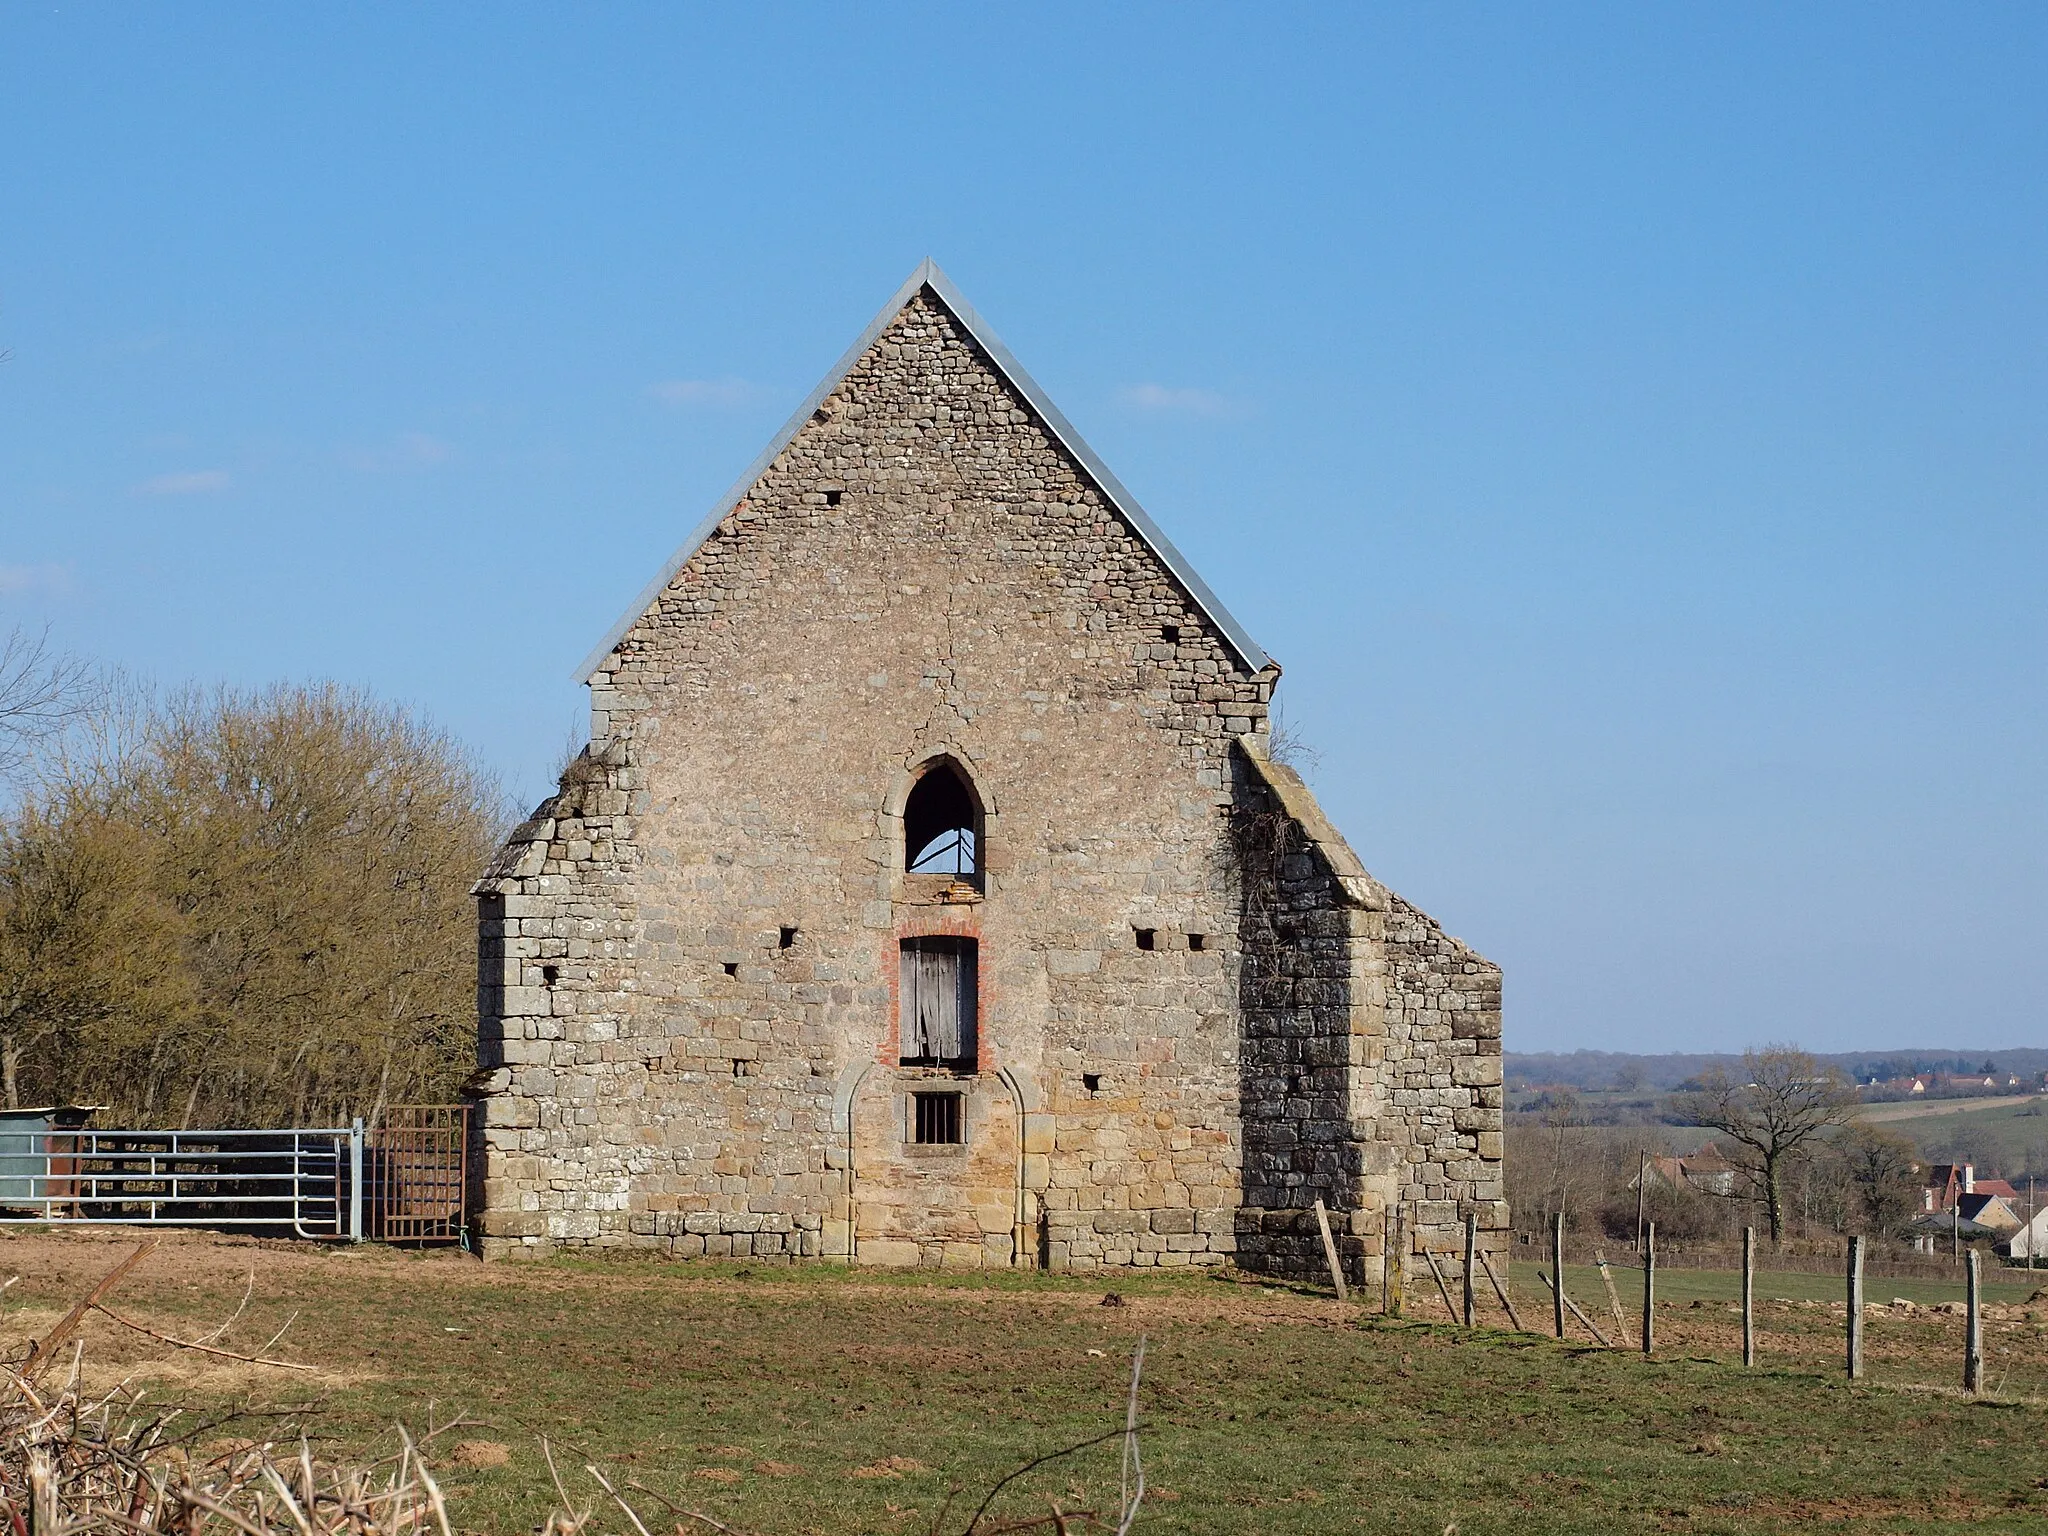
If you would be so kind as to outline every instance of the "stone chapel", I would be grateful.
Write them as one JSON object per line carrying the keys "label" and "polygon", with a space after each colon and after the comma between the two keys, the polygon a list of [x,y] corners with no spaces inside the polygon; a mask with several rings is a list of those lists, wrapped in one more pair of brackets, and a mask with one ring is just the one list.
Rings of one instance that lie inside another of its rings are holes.
{"label": "stone chapel", "polygon": [[1488,1249],[1503,1243],[1501,972],[1371,876],[1272,743],[1267,714],[1279,671],[944,276],[928,261],[917,270],[588,658],[591,741],[479,882],[478,1227],[487,1256],[579,1244],[914,1266],[1238,1266],[1320,1274],[1325,1260],[1312,1205],[1324,1201],[1354,1280],[1378,1274],[1388,1207],[1402,1210],[1405,1254],[1460,1251],[1468,1213]]}

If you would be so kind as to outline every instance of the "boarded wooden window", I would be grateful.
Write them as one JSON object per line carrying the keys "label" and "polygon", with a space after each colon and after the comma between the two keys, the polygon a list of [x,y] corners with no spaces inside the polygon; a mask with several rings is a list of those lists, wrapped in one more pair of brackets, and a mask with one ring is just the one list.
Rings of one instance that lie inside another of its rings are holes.
{"label": "boarded wooden window", "polygon": [[976,1054],[977,951],[974,939],[932,937],[904,940],[901,947],[900,998],[900,1059],[905,1063],[973,1067]]}

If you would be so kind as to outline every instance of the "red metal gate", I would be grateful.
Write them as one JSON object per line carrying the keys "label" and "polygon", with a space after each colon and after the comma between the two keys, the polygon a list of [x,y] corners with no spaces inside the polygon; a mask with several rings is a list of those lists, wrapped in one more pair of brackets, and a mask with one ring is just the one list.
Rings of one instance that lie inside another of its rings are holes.
{"label": "red metal gate", "polygon": [[467,1186],[468,1106],[392,1107],[371,1135],[366,1182],[370,1196],[366,1237],[393,1243],[458,1242],[463,1236]]}

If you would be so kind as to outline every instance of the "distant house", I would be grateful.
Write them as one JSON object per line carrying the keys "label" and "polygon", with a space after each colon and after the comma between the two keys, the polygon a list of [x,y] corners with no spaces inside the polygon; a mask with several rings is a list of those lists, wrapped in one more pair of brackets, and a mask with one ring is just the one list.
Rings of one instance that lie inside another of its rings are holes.
{"label": "distant house", "polygon": [[1912,1081],[1925,1085],[1919,1091],[1958,1096],[1966,1096],[1997,1090],[2001,1085],[2001,1079],[1994,1074],[1974,1073],[1935,1073],[1918,1074]]}
{"label": "distant house", "polygon": [[1922,1214],[1941,1213],[1960,1208],[1966,1218],[1974,1217],[1987,1201],[1996,1201],[2011,1217],[2011,1226],[2020,1225],[2018,1213],[2024,1206],[2023,1198],[2010,1182],[2000,1178],[1979,1178],[1972,1164],[1934,1164],[1923,1189]]}
{"label": "distant house", "polygon": [[1933,1164],[1923,1190],[1922,1213],[1952,1210],[1960,1197],[1976,1190],[1974,1166],[1970,1164]]}
{"label": "distant house", "polygon": [[[1973,1164],[1933,1164],[1923,1191],[1920,1217],[1939,1218],[1927,1226],[1947,1235],[1949,1214],[1959,1212],[1965,1226],[1964,1237],[1972,1235],[1967,1229],[1973,1224],[1984,1229],[1976,1235],[2009,1232],[2024,1224],[2018,1212],[2023,1202],[2010,1183],[2000,1178],[1977,1178]],[[1916,1218],[1915,1230],[1922,1230],[1920,1221]]]}
{"label": "distant house", "polygon": [[2002,1235],[2017,1231],[2025,1225],[2024,1220],[2007,1197],[1987,1192],[1980,1186],[1979,1192],[1962,1197],[1957,1208],[1965,1220],[1994,1233]]}
{"label": "distant house", "polygon": [[[2022,1224],[2008,1209],[2002,1213],[2011,1219],[2011,1225],[2006,1227],[1993,1226],[1952,1209],[1940,1211],[1923,1211],[1910,1221],[1907,1228],[1917,1250],[1924,1252],[1936,1252],[1938,1244],[1958,1240],[1968,1243],[1984,1239],[1997,1239]],[[1987,1205],[2004,1205],[1993,1197],[1987,1197]]]}
{"label": "distant house", "polygon": [[2048,1092],[2048,1071],[2031,1078],[2008,1072],[1950,1073],[1946,1072],[1921,1072],[1910,1075],[1884,1078],[1874,1075],[1862,1085],[1863,1097],[1875,1101],[1891,1101],[1921,1097],[1977,1097],[1993,1094]]}
{"label": "distant house", "polygon": [[1655,1157],[1648,1160],[1645,1172],[1628,1186],[1633,1190],[1646,1175],[1652,1185],[1680,1191],[1728,1196],[1735,1193],[1741,1168],[1727,1159],[1713,1142],[1708,1142],[1693,1153],[1681,1156]]}
{"label": "distant house", "polygon": [[2021,1260],[2032,1258],[2037,1262],[2048,1256],[2048,1208],[2036,1212],[2030,1222],[2022,1222],[2006,1241],[1999,1243],[1998,1248],[2012,1259]]}
{"label": "distant house", "polygon": [[[2008,1237],[2023,1243],[2020,1256],[2024,1257],[2026,1237],[2015,1235],[2030,1229],[2008,1195],[1991,1192],[1986,1186],[1994,1183],[2005,1189],[2004,1181],[1977,1181],[1974,1190],[1957,1192],[1949,1205],[1937,1208],[1933,1203],[1939,1188],[1931,1185],[1924,1193],[1929,1205],[1909,1222],[1908,1227],[1916,1248],[1923,1252],[1936,1252],[1942,1242],[1996,1240],[2001,1248]],[[2042,1213],[2036,1221],[2048,1221],[2048,1213]]]}

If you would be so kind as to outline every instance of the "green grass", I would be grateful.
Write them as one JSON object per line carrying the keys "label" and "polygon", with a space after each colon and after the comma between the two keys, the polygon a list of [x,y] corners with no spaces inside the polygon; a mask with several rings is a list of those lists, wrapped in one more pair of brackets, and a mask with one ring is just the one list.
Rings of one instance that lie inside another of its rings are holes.
{"label": "green grass", "polygon": [[[1739,1270],[1706,1270],[1661,1266],[1657,1273],[1657,1295],[1664,1300],[1689,1302],[1696,1299],[1736,1302],[1741,1294]],[[1844,1302],[1847,1276],[1758,1270],[1753,1291],[1758,1300]],[[1921,1306],[1965,1299],[1964,1281],[1865,1277],[1865,1302],[1884,1303],[1900,1297]],[[1987,1278],[1980,1289],[1985,1304],[2023,1305],[2037,1289],[2048,1289],[2048,1270],[2043,1270],[2035,1283]],[[1597,1266],[1566,1263],[1567,1293],[1584,1305],[1589,1297],[1605,1298]],[[1609,1267],[1625,1307],[1640,1307],[1641,1269],[1614,1264]],[[1536,1272],[1548,1266],[1519,1260],[1514,1266],[1514,1290],[1546,1298],[1549,1292]],[[1428,1282],[1432,1299],[1435,1295],[1433,1282]],[[2048,1319],[2048,1305],[2043,1305],[2043,1317]]]}
{"label": "green grass", "polygon": [[[1137,1337],[1147,1336],[1143,1443],[1155,1490],[1138,1529],[1163,1533],[1493,1533],[1836,1530],[2038,1532],[2048,1527],[2048,1491],[2036,1486],[2048,1413],[2032,1399],[1973,1404],[1946,1390],[1952,1325],[1876,1323],[1872,1383],[1851,1387],[1831,1360],[1840,1324],[1820,1307],[1771,1312],[1765,1368],[1740,1370],[1722,1301],[1734,1277],[1670,1270],[1659,1324],[1670,1344],[1656,1360],[1496,1331],[1384,1320],[1297,1288],[1189,1277],[945,1276],[739,1265],[569,1262],[486,1267],[450,1256],[314,1255],[190,1244],[149,1263],[122,1292],[126,1311],[195,1330],[229,1313],[255,1258],[256,1296],[231,1338],[251,1347],[298,1310],[282,1351],[332,1371],[305,1422],[331,1442],[366,1445],[396,1420],[416,1428],[459,1410],[485,1423],[442,1438],[501,1441],[514,1459],[502,1470],[445,1469],[459,1526],[508,1533],[534,1529],[552,1499],[537,1441],[546,1434],[579,1499],[594,1496],[584,1459],[751,1533],[925,1532],[954,1489],[951,1536],[984,1490],[1021,1462],[1117,1425]],[[999,1507],[1008,1517],[1114,1503],[1117,1466],[1113,1443],[1053,1463],[1012,1488]],[[47,1238],[14,1256],[26,1278],[8,1301],[50,1316],[119,1251]],[[309,1391],[299,1380],[242,1372],[191,1377],[181,1389],[218,1405],[243,1398],[274,1407]],[[2027,1324],[1993,1340],[1993,1359],[2048,1383],[2048,1351]],[[93,1351],[122,1369],[161,1351],[95,1323]],[[1513,1283],[1530,1322],[1549,1319],[1532,1268],[1516,1265]],[[1597,1318],[1606,1313],[1596,1271],[1568,1269],[1567,1285]],[[1795,1302],[1822,1276],[1767,1276]]]}
{"label": "green grass", "polygon": [[[1980,1175],[2048,1168],[2048,1097],[2036,1096],[2024,1103],[1973,1107],[1970,1100],[1875,1104],[1862,1107],[1859,1118],[1910,1139],[1924,1154],[1941,1161],[1957,1155],[1977,1163]],[[2024,1201],[2024,1175],[2015,1185]],[[2043,1203],[2048,1205],[2048,1188],[2043,1189]]]}

